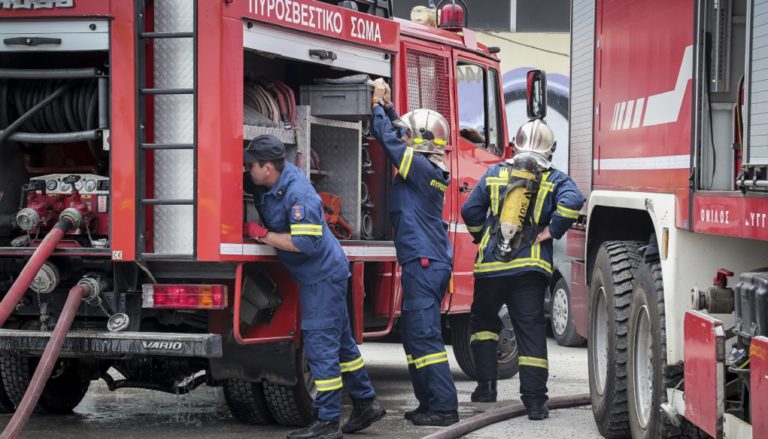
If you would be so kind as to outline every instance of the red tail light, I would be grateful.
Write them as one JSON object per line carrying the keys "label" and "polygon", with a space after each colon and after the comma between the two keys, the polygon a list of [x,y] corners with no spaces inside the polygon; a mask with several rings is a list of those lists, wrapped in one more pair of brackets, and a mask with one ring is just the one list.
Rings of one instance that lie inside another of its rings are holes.
{"label": "red tail light", "polygon": [[142,286],[142,304],[143,308],[165,309],[225,309],[227,306],[227,287],[224,285],[178,285],[146,284]]}

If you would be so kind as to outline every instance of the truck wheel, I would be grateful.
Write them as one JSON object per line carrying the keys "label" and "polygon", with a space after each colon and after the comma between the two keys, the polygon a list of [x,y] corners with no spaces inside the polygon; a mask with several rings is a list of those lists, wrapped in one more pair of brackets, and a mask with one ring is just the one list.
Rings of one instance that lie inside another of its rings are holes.
{"label": "truck wheel", "polygon": [[568,285],[564,278],[559,278],[554,287],[551,295],[550,304],[551,308],[550,317],[551,328],[555,339],[559,345],[570,347],[583,345],[586,340],[576,332],[574,320],[571,310],[570,297],[570,293]]}
{"label": "truck wheel", "polygon": [[629,318],[628,394],[629,420],[632,437],[638,439],[680,436],[681,432],[679,428],[671,424],[661,413],[660,406],[667,400],[666,393],[667,388],[676,386],[682,378],[682,374],[673,368],[668,368],[666,364],[666,341],[664,296],[661,265],[657,262],[646,262],[641,265],[635,283]]}
{"label": "truck wheel", "polygon": [[1,378],[0,379],[0,413],[14,413],[15,407],[13,403],[10,399],[6,391]]}
{"label": "truck wheel", "polygon": [[239,421],[250,424],[259,425],[270,424],[274,422],[267,406],[263,391],[263,387],[261,383],[256,383],[244,381],[236,379],[227,379],[223,384],[224,396],[231,413]]}
{"label": "truck wheel", "polygon": [[[457,363],[463,372],[472,379],[477,379],[475,360],[469,343],[471,335],[469,314],[452,315],[451,326],[451,342]],[[510,379],[518,373],[519,365],[517,344],[505,305],[500,312],[504,327],[499,335],[498,352],[498,379]]]}
{"label": "truck wheel", "polygon": [[592,279],[590,295],[588,358],[589,383],[593,415],[600,434],[608,438],[621,438],[629,436],[626,375],[628,320],[633,284],[641,259],[639,248],[642,242],[610,241],[602,244],[598,252]]}
{"label": "truck wheel", "polygon": [[313,376],[310,371],[304,354],[301,350],[296,356],[296,363],[297,383],[293,385],[286,385],[276,384],[265,381],[263,386],[265,399],[271,415],[278,424],[289,426],[304,426],[309,424],[314,418],[312,402],[316,393]]}
{"label": "truck wheel", "polygon": [[[80,366],[79,360],[73,359],[64,359],[57,362],[44,388],[36,407],[36,411],[43,413],[60,414],[69,414],[82,400],[90,386],[90,378]],[[15,407],[19,405],[30,382],[39,360],[38,358],[27,357],[15,352],[6,351],[0,354],[0,373],[8,397]]]}

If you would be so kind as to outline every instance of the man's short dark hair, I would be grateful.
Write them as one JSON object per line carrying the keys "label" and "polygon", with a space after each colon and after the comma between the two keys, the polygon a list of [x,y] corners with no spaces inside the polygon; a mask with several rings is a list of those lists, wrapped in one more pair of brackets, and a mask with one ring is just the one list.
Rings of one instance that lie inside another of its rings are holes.
{"label": "man's short dark hair", "polygon": [[258,160],[258,163],[260,167],[264,167],[267,163],[272,163],[275,168],[278,172],[282,172],[284,168],[285,164],[285,159],[283,158],[284,159],[270,160]]}

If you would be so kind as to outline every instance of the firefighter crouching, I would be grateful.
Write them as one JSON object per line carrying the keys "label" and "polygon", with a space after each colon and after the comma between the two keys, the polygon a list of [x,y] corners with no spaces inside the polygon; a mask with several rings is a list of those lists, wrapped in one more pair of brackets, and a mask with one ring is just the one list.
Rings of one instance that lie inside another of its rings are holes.
{"label": "firefighter crouching", "polygon": [[440,307],[449,285],[452,252],[443,218],[444,195],[450,180],[449,172],[443,160],[445,147],[449,134],[447,121],[437,112],[425,109],[414,110],[398,118],[391,101],[391,91],[383,80],[376,80],[374,92],[371,130],[391,162],[398,170],[391,189],[390,214],[395,232],[394,240],[398,261],[402,268],[403,297],[401,322],[403,342],[414,392],[419,404],[417,408],[405,413],[405,418],[417,425],[445,426],[459,422],[457,393],[449,367],[447,353],[442,340]]}
{"label": "firefighter crouching", "polygon": [[[307,428],[290,433],[288,438],[341,438],[343,432],[350,433],[364,429],[383,417],[387,413],[377,400],[361,355],[351,333],[346,302],[348,279],[351,275],[348,261],[339,243],[331,233],[324,219],[320,198],[308,180],[296,166],[285,160],[285,148],[281,141],[273,136],[265,135],[254,138],[244,153],[244,163],[253,182],[261,189],[255,195],[256,205],[265,227],[254,222],[246,223],[246,234],[260,242],[276,248],[278,258],[285,266],[293,280],[300,285],[301,323],[304,351],[318,391],[313,404],[317,411],[317,419]],[[347,388],[353,400],[353,411],[347,423],[340,429],[341,401],[342,386]]]}
{"label": "firefighter crouching", "polygon": [[569,176],[552,167],[550,160],[555,148],[554,133],[542,120],[536,119],[528,122],[519,129],[515,138],[516,154],[513,159],[493,166],[486,172],[462,208],[462,216],[469,231],[479,245],[474,268],[475,283],[470,325],[472,333],[470,341],[477,368],[478,385],[471,396],[472,402],[496,402],[498,332],[503,327],[497,311],[506,302],[518,344],[521,399],[526,407],[529,419],[540,420],[548,417],[547,394],[548,367],[544,307],[545,290],[552,275],[552,238],[559,240],[577,218],[585,199]]}

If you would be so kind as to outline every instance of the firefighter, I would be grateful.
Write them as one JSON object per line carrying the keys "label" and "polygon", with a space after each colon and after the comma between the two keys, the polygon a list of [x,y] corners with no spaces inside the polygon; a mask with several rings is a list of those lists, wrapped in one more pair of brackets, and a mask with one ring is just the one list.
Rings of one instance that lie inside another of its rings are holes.
{"label": "firefighter", "polygon": [[389,159],[399,169],[391,187],[390,213],[395,232],[394,240],[398,261],[402,268],[403,303],[401,319],[403,342],[414,392],[419,404],[416,409],[405,413],[405,418],[417,425],[444,426],[459,422],[457,395],[441,333],[441,304],[448,287],[451,274],[452,252],[443,218],[444,195],[450,181],[449,171],[443,160],[445,145],[449,135],[447,122],[438,112],[424,109],[415,110],[399,118],[392,104],[390,88],[381,80],[376,80],[374,92],[371,130]]}
{"label": "firefighter", "polygon": [[[314,378],[317,392],[314,402],[318,418],[306,428],[289,434],[288,438],[334,438],[366,428],[383,417],[387,413],[377,400],[361,355],[351,333],[346,300],[348,280],[350,274],[348,261],[337,239],[333,236],[325,222],[320,198],[299,168],[285,160],[285,147],[275,136],[263,135],[254,138],[244,153],[244,162],[254,184],[261,189],[255,194],[256,206],[264,223],[264,228],[255,222],[246,223],[246,234],[258,241],[276,248],[278,258],[285,266],[291,277],[300,287],[301,321],[304,351]],[[352,396],[353,410],[347,423],[339,429],[342,387],[346,387]]]}
{"label": "firefighter", "polygon": [[[462,215],[468,230],[479,245],[474,267],[475,284],[470,326],[472,333],[470,342],[476,365],[478,385],[471,395],[472,402],[495,402],[497,397],[497,344],[502,324],[497,311],[506,303],[511,319],[519,350],[520,394],[530,420],[541,420],[548,417],[547,394],[548,367],[544,307],[544,295],[552,274],[552,240],[561,238],[578,216],[585,199],[569,176],[552,167],[550,160],[555,148],[554,133],[542,120],[536,119],[524,124],[518,131],[515,138],[516,156],[509,161],[492,166],[481,179],[462,208]],[[515,239],[506,240],[501,231],[510,231],[500,221],[500,211],[508,209],[512,212],[520,212],[522,220]],[[517,206],[500,206],[500,202],[512,204],[516,200],[513,189],[523,187]]]}

